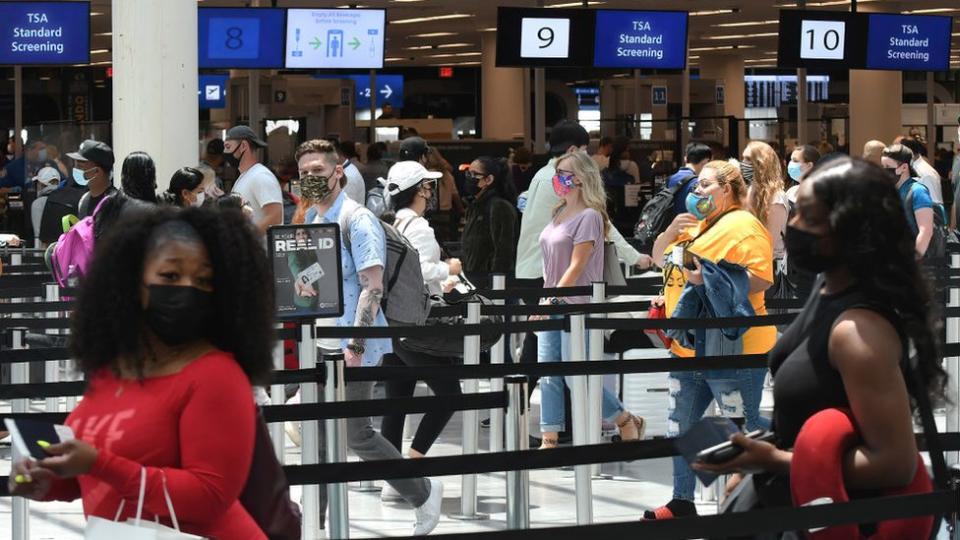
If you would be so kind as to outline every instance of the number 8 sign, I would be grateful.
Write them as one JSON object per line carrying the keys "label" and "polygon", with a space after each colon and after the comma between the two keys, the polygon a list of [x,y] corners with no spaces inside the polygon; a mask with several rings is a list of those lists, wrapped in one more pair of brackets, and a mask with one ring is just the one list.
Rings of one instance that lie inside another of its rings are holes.
{"label": "number 8 sign", "polygon": [[803,20],[801,25],[800,58],[805,59],[844,60],[845,21]]}
{"label": "number 8 sign", "polygon": [[521,46],[520,57],[525,58],[569,58],[570,31],[570,20],[561,18],[523,18],[521,22]]}

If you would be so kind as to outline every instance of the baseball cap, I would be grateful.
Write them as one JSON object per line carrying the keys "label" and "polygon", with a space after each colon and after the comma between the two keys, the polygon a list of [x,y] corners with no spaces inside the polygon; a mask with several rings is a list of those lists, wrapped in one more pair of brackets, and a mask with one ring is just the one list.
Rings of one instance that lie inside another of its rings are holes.
{"label": "baseball cap", "polygon": [[102,142],[89,139],[82,142],[77,152],[68,153],[67,156],[77,161],[91,161],[105,171],[109,172],[112,171],[114,163],[114,154],[112,148],[108,145]]}
{"label": "baseball cap", "polygon": [[222,155],[224,152],[224,141],[218,138],[210,140],[207,144],[206,149],[206,155]]}
{"label": "baseball cap", "polygon": [[418,161],[429,151],[429,147],[424,139],[415,135],[414,137],[409,137],[401,141],[399,152],[399,157],[401,161],[411,160],[412,161]]}
{"label": "baseball cap", "polygon": [[387,193],[394,195],[411,188],[417,185],[426,179],[437,179],[442,177],[443,173],[434,171],[429,171],[417,161],[402,161],[395,164],[389,169],[387,179],[380,179]]}
{"label": "baseball cap", "polygon": [[60,182],[61,178],[59,171],[53,167],[42,167],[37,173],[32,180],[42,184],[45,186],[49,186],[57,184]]}
{"label": "baseball cap", "polygon": [[260,139],[249,126],[239,125],[231,128],[227,131],[225,139],[228,140],[247,140],[260,147],[266,147],[267,143]]}

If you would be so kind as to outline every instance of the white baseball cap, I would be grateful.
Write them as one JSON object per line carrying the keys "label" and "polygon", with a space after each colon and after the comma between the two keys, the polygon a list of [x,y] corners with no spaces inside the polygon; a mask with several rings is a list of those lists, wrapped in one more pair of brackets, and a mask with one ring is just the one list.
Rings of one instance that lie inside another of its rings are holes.
{"label": "white baseball cap", "polygon": [[419,184],[426,179],[437,179],[443,176],[443,172],[429,171],[423,165],[415,161],[401,161],[392,166],[388,172],[387,179],[380,178],[379,180],[384,187],[385,191],[391,195],[395,195]]}
{"label": "white baseball cap", "polygon": [[51,186],[59,183],[61,179],[59,171],[53,167],[42,167],[33,178],[32,180],[40,183],[46,186]]}

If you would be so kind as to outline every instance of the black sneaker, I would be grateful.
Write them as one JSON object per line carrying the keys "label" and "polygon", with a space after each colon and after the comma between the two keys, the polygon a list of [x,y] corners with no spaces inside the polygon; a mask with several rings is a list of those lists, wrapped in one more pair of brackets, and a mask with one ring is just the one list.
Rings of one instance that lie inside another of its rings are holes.
{"label": "black sneaker", "polygon": [[664,506],[651,510],[645,511],[642,520],[659,520],[670,519],[679,517],[696,516],[697,512],[695,504],[691,501],[679,499],[673,499]]}

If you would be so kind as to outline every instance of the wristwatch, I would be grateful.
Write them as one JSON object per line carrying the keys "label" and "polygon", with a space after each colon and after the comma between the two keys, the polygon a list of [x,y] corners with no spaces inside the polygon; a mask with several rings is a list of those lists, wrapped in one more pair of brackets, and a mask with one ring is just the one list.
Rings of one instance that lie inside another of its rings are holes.
{"label": "wristwatch", "polygon": [[363,356],[366,348],[362,345],[354,342],[350,342],[345,348],[353,352],[359,356]]}
{"label": "wristwatch", "polygon": [[566,304],[565,300],[562,299],[557,297],[552,297],[547,301],[552,305],[564,305]]}

